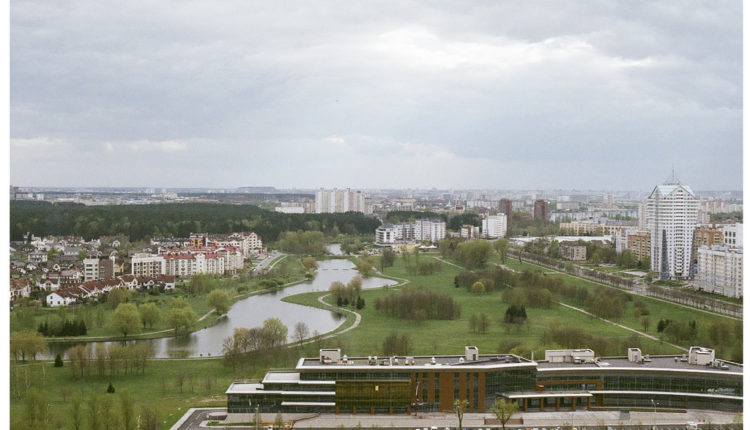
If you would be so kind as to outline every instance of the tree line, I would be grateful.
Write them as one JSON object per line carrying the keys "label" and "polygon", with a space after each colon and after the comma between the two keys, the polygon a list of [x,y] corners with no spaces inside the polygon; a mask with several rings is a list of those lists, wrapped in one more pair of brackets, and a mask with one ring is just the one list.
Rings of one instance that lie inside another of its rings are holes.
{"label": "tree line", "polygon": [[69,367],[74,378],[81,378],[89,376],[94,372],[99,376],[113,376],[131,374],[145,374],[145,370],[148,360],[154,356],[154,350],[150,342],[136,342],[123,345],[112,343],[108,345],[101,343],[85,345],[79,345],[69,348],[66,352],[69,362]]}
{"label": "tree line", "polygon": [[[241,366],[246,362],[242,359],[251,354],[271,350],[285,344],[287,339],[288,329],[278,318],[268,318],[264,322],[262,327],[248,328],[236,328],[231,336],[225,338],[222,347],[222,351],[224,355],[224,364],[232,366],[233,370],[239,365]],[[297,333],[307,333],[300,326],[295,329]]]}
{"label": "tree line", "polygon": [[378,220],[358,212],[351,212],[335,214],[285,214],[250,205],[243,205],[208,203],[174,203],[146,205],[123,205],[89,206],[40,202],[10,201],[10,238],[14,241],[22,240],[25,233],[30,232],[38,236],[49,235],[81,236],[88,240],[105,235],[124,235],[131,241],[143,240],[152,237],[186,237],[192,232],[225,233],[240,231],[255,231],[267,242],[276,241],[284,231],[318,231],[327,235],[350,234],[364,234],[371,235],[380,224]]}
{"label": "tree line", "polygon": [[460,305],[454,301],[453,297],[418,287],[408,287],[400,292],[376,299],[374,305],[375,310],[400,318],[415,321],[421,321],[430,319],[445,320],[455,319],[460,317]]}
{"label": "tree line", "polygon": [[361,299],[362,283],[362,278],[359,276],[355,276],[345,285],[341,282],[337,281],[333,282],[329,288],[329,291],[339,307],[352,305],[357,307],[357,309],[362,309],[366,303],[362,297]]}

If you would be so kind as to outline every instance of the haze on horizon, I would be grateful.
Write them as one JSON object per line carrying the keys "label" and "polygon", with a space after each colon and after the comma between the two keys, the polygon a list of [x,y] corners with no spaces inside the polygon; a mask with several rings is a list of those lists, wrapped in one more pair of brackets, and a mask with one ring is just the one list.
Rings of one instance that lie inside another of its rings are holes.
{"label": "haze on horizon", "polygon": [[707,2],[687,8],[685,2],[560,2],[444,3],[435,5],[413,2],[352,3],[344,1],[300,2],[291,7],[251,1],[204,2],[10,1],[10,183],[22,186],[139,186],[228,188],[270,184],[279,188],[355,187],[364,188],[571,189],[649,190],[668,176],[673,164],[681,181],[696,190],[742,190],[742,3],[737,1]]}

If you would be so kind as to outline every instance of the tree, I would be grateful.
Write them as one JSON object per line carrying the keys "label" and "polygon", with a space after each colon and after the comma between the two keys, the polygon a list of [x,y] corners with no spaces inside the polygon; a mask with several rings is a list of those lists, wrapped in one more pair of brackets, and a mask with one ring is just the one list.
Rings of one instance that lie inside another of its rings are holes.
{"label": "tree", "polygon": [[55,358],[54,365],[54,367],[63,367],[63,361],[60,354],[58,353]]}
{"label": "tree", "polygon": [[309,336],[309,329],[307,325],[303,322],[298,322],[295,326],[295,338],[297,342],[301,342]]}
{"label": "tree", "polygon": [[[113,427],[112,404],[112,398],[106,395],[99,398],[101,413],[101,421],[103,425],[103,430],[108,430]],[[114,387],[112,391],[114,393]]]}
{"label": "tree", "polygon": [[151,405],[141,406],[141,410],[139,428],[149,430],[158,428],[159,420],[157,411],[155,406]]}
{"label": "tree", "polygon": [[78,252],[77,257],[78,260],[82,261],[88,257],[88,254],[86,250],[82,250]]}
{"label": "tree", "polygon": [[186,332],[194,326],[197,322],[197,316],[190,306],[188,305],[182,307],[171,307],[167,313],[167,322],[168,326],[174,329],[175,333]]}
{"label": "tree", "polygon": [[283,418],[281,412],[279,411],[276,416],[274,422],[273,429],[276,430],[283,430],[284,428]]}
{"label": "tree", "polygon": [[210,306],[214,307],[218,315],[221,315],[227,312],[230,306],[230,299],[227,293],[221,290],[213,290],[208,296],[207,300]]}
{"label": "tree", "polygon": [[455,399],[454,404],[454,411],[459,423],[458,428],[463,429],[462,423],[464,414],[468,403],[464,400]]}
{"label": "tree", "polygon": [[134,402],[133,398],[129,394],[125,392],[120,392],[120,417],[122,420],[122,430],[131,430],[135,429],[135,415]]}
{"label": "tree", "polygon": [[277,318],[269,318],[264,321],[262,329],[262,335],[266,348],[272,348],[284,344],[286,340],[288,332],[288,328]]}
{"label": "tree", "polygon": [[107,302],[111,308],[117,308],[119,305],[128,301],[130,295],[130,291],[126,288],[115,288],[107,294]]}
{"label": "tree", "polygon": [[89,397],[87,403],[88,410],[90,419],[90,430],[99,430],[100,426],[100,410],[99,406],[100,406],[98,399],[96,395],[92,393]]}
{"label": "tree", "polygon": [[75,394],[71,399],[71,407],[70,416],[75,430],[80,430],[82,426],[83,416],[82,400],[79,394]]}
{"label": "tree", "polygon": [[509,247],[509,243],[506,239],[500,238],[493,243],[493,248],[499,255],[501,259],[502,263],[505,263]]}
{"label": "tree", "polygon": [[24,361],[28,358],[35,360],[37,354],[45,352],[47,349],[47,343],[42,334],[35,331],[24,331],[20,332],[12,332],[10,336],[10,353],[15,359]]}
{"label": "tree", "polygon": [[355,265],[358,271],[365,276],[369,276],[372,272],[374,267],[374,262],[372,257],[360,257],[356,260]]}
{"label": "tree", "polygon": [[493,249],[492,245],[487,240],[475,240],[459,243],[456,249],[456,258],[465,265],[467,269],[481,268],[485,266],[490,255]]}
{"label": "tree", "polygon": [[396,256],[395,252],[390,248],[385,248],[382,253],[380,260],[381,272],[384,268],[393,266]]}
{"label": "tree", "polygon": [[149,328],[153,328],[153,325],[157,323],[161,320],[161,313],[158,307],[153,303],[146,303],[139,307],[140,318],[142,322],[144,329],[148,323]]}
{"label": "tree", "polygon": [[471,288],[471,292],[477,294],[482,294],[486,292],[486,289],[484,284],[480,281],[476,281],[472,286]]}
{"label": "tree", "polygon": [[644,331],[647,331],[650,325],[650,321],[649,317],[645,316],[641,318],[641,324],[643,327]]}
{"label": "tree", "polygon": [[492,405],[490,409],[495,415],[497,419],[501,421],[502,426],[503,430],[504,430],[507,422],[518,409],[518,404],[515,402],[508,402],[504,399],[501,398],[496,401],[494,405]]}
{"label": "tree", "polygon": [[311,256],[302,259],[302,264],[305,268],[305,269],[309,271],[313,271],[317,269],[318,267],[315,257]]}
{"label": "tree", "polygon": [[122,333],[123,337],[127,337],[128,335],[139,331],[141,322],[140,319],[140,315],[135,305],[127,303],[120,303],[113,313],[111,319],[112,328],[118,332]]}

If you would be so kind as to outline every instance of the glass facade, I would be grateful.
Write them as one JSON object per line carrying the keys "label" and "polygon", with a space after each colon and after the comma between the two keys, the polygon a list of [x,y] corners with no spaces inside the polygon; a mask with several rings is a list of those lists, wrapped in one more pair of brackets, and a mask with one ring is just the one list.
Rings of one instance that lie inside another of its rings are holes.
{"label": "glass facade", "polygon": [[[402,366],[350,369],[339,366],[312,369],[298,368],[300,380],[280,381],[265,384],[255,391],[227,394],[228,412],[254,413],[256,407],[265,412],[408,413],[453,410],[453,402],[458,399],[467,401],[469,412],[486,412],[498,398],[520,395],[519,406],[528,410],[565,410],[590,407],[621,407],[695,409],[738,411],[742,409],[742,376],[737,372],[727,373],[688,369],[616,369],[598,368],[575,370],[571,368],[545,366],[539,370],[533,362],[525,366],[482,365],[418,368]],[[550,397],[534,397],[535,392]]]}

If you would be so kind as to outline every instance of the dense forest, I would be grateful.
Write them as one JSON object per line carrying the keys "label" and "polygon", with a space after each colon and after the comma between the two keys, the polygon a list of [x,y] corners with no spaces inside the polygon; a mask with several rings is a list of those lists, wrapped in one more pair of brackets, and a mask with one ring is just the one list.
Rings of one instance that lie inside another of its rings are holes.
{"label": "dense forest", "polygon": [[105,235],[125,235],[132,241],[165,236],[186,237],[192,232],[225,233],[240,231],[255,231],[267,242],[275,242],[283,231],[320,231],[327,235],[350,234],[373,234],[380,222],[361,213],[351,212],[339,214],[286,214],[265,210],[256,206],[207,203],[136,205],[88,206],[40,202],[10,201],[10,240],[22,240],[24,232],[30,232],[36,235],[62,235],[81,236],[88,240]]}

